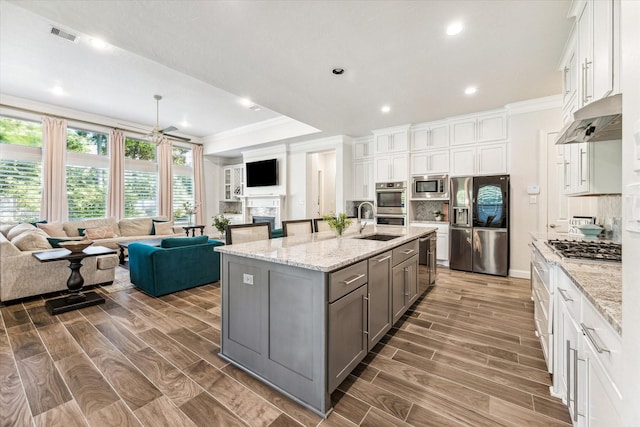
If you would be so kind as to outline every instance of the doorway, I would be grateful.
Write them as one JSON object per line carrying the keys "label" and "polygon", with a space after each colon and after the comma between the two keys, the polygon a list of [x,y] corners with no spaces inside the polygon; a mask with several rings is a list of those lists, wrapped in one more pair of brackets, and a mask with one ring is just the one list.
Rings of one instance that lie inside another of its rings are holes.
{"label": "doorway", "polygon": [[307,199],[306,214],[307,218],[316,218],[336,211],[336,153],[334,149],[330,151],[313,153],[307,154],[309,167],[307,171],[307,180],[308,184],[307,189],[308,195]]}

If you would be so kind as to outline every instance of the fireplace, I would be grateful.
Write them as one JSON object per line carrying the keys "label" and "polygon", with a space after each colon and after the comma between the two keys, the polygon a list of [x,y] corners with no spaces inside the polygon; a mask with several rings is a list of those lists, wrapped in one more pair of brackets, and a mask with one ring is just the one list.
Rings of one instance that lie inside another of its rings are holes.
{"label": "fireplace", "polygon": [[270,225],[271,230],[274,230],[275,226],[275,217],[271,216],[253,216],[252,219],[252,223],[257,223],[268,222]]}

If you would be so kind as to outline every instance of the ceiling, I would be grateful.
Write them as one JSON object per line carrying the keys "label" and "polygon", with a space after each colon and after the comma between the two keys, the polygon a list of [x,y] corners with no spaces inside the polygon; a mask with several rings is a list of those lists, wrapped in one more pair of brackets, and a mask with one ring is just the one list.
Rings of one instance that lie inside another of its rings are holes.
{"label": "ceiling", "polygon": [[[571,0],[543,1],[438,1],[139,1],[66,1],[1,0],[0,5],[0,93],[58,105],[152,127],[155,121],[155,94],[161,94],[160,127],[175,125],[181,134],[202,138],[285,115],[322,131],[312,137],[340,135],[364,136],[374,129],[421,122],[501,107],[510,103],[561,93],[561,76],[558,68],[562,48],[572,26],[566,16]],[[74,44],[49,34],[51,24],[81,36]],[[466,26],[458,36],[446,36],[445,27],[456,19]],[[89,46],[91,36],[106,40],[111,46],[101,52]],[[239,103],[240,98],[249,98],[262,109],[251,111]],[[470,85],[478,86],[477,94],[468,97],[463,90]],[[50,90],[55,85],[63,86],[63,96],[53,95]],[[337,76],[330,71],[335,67],[345,68],[344,74]],[[384,115],[379,109],[388,104],[392,110]]]}

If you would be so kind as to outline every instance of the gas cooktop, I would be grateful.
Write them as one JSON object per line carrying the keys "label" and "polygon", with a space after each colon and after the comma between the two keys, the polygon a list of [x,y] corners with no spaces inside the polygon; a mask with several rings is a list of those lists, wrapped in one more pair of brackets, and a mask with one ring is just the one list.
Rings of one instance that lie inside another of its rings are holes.
{"label": "gas cooktop", "polygon": [[622,262],[622,248],[621,244],[598,241],[584,241],[562,240],[554,239],[547,242],[548,245],[552,247],[557,254],[565,258],[572,260],[586,260],[597,261]]}

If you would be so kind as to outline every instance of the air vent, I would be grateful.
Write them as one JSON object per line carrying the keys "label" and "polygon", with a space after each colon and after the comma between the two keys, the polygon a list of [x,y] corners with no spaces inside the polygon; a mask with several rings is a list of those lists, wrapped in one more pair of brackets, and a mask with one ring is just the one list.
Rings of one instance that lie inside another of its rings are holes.
{"label": "air vent", "polygon": [[78,38],[78,36],[72,34],[60,29],[55,27],[51,27],[51,29],[50,34],[58,36],[64,39],[72,42],[76,42]]}

